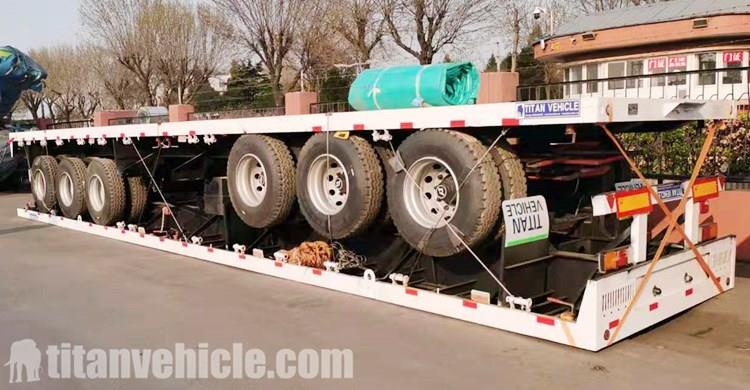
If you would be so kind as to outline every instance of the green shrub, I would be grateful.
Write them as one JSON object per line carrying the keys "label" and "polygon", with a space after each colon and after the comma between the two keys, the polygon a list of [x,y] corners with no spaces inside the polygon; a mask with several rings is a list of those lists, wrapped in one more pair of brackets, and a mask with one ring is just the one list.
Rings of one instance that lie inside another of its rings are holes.
{"label": "green shrub", "polygon": [[[695,164],[706,136],[706,129],[697,127],[697,123],[691,123],[673,131],[658,133],[630,133],[618,135],[621,141],[644,173],[662,175],[690,175]],[[730,176],[750,176],[750,114],[741,114],[737,120],[729,123],[726,129],[717,131],[715,138],[701,173],[703,175],[711,175],[720,174]]]}

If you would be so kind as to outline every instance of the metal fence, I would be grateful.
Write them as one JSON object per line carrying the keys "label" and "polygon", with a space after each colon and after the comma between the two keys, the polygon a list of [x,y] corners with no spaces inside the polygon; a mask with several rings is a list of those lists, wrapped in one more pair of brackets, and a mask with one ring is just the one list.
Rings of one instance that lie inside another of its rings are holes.
{"label": "metal fence", "polygon": [[667,99],[728,100],[743,102],[750,100],[750,81],[749,74],[750,67],[739,67],[705,70],[696,70],[642,75],[638,75],[570,81],[554,83],[518,86],[517,97],[519,101],[556,99],[582,97],[617,97]]}
{"label": "metal fence", "polygon": [[285,107],[268,107],[266,108],[253,108],[217,111],[191,113],[188,117],[190,121],[197,120],[235,119],[240,118],[280,116],[285,114]]}
{"label": "metal fence", "polygon": [[310,113],[314,114],[325,113],[348,112],[355,110],[346,102],[327,102],[325,103],[314,103],[310,104]]}
{"label": "metal fence", "polygon": [[169,121],[169,115],[160,115],[158,116],[143,116],[124,118],[110,119],[107,124],[111,126],[116,125],[145,124],[153,124],[164,123]]}
{"label": "metal fence", "polygon": [[80,120],[72,121],[56,122],[48,125],[47,128],[51,130],[60,129],[80,128],[93,127],[93,120],[89,119],[90,120]]}

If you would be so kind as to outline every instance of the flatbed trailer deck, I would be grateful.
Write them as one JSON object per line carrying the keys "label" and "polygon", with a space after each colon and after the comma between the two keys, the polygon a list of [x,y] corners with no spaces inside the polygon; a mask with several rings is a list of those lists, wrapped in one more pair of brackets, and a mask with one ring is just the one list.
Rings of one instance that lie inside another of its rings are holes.
{"label": "flatbed trailer deck", "polygon": [[[409,130],[434,128],[531,127],[549,126],[592,125],[599,123],[622,124],[624,129],[633,130],[632,125],[663,122],[678,123],[686,121],[733,118],[736,114],[734,103],[723,101],[696,101],[651,99],[591,97],[559,101],[538,101],[391,110],[286,116],[171,122],[155,124],[123,125],[25,132],[14,134],[12,141],[19,145],[27,145],[74,141],[93,144],[101,140],[111,140],[169,137],[197,137],[202,136],[261,133],[265,134],[284,133],[301,133],[339,131]],[[524,108],[537,105],[554,104],[560,102],[573,102],[577,105],[558,113],[524,114]]]}

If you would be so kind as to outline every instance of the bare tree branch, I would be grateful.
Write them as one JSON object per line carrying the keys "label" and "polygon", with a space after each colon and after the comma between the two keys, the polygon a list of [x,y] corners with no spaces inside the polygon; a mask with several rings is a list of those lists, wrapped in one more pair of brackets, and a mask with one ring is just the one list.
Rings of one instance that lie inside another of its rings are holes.
{"label": "bare tree branch", "polygon": [[489,21],[492,2],[485,0],[381,0],[381,7],[391,37],[396,45],[417,59],[422,64],[432,63],[435,54],[447,46],[456,44],[462,39],[472,34],[485,29]]}
{"label": "bare tree branch", "polygon": [[233,25],[227,25],[226,33],[240,43],[242,47],[248,50],[257,57],[268,71],[275,103],[279,106],[283,104],[284,93],[289,87],[282,87],[282,78],[286,63],[298,36],[300,27],[308,16],[311,5],[316,5],[318,1],[290,0],[212,0],[222,14]]}

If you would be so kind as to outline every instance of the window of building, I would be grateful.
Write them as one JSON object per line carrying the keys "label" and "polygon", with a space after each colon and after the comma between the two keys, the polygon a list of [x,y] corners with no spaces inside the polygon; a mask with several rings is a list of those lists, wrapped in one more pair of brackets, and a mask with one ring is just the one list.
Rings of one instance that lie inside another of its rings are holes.
{"label": "window of building", "polygon": [[[744,60],[744,51],[735,51],[733,52],[723,52],[723,59],[724,67],[728,69],[735,68],[741,68]],[[742,70],[731,70],[723,73],[722,84],[742,84]]]}
{"label": "window of building", "polygon": [[[625,62],[613,62],[608,64],[608,73],[607,78],[625,77]],[[608,88],[612,90],[620,89],[624,88],[625,84],[624,80],[612,80],[608,82]]]}
{"label": "window of building", "polygon": [[568,69],[568,76],[567,81],[571,82],[569,85],[569,90],[571,95],[581,95],[581,85],[580,81],[582,80],[582,72],[583,66],[573,66]]}
{"label": "window of building", "polygon": [[[678,56],[676,57],[668,57],[668,66],[667,73],[683,72],[687,72],[687,56]],[[687,77],[684,73],[680,75],[672,76],[668,76],[668,85],[674,86],[675,85],[687,85]]]}
{"label": "window of building", "polygon": [[[586,80],[596,80],[599,78],[598,71],[598,64],[590,64],[586,66]],[[586,88],[588,93],[595,93],[599,92],[598,82],[594,81],[595,82],[590,82],[586,84]]]}
{"label": "window of building", "polygon": [[708,85],[715,85],[717,81],[715,69],[716,69],[716,53],[703,53],[698,55],[699,65],[699,70],[709,72],[701,72],[699,75],[699,85],[703,86]]}
{"label": "window of building", "polygon": [[[629,61],[627,64],[627,76],[641,76],[645,73],[643,72],[644,68],[642,59],[637,61]],[[643,78],[639,77],[638,78],[628,79],[626,84],[627,88],[643,88]]]}
{"label": "window of building", "polygon": [[[667,72],[667,58],[654,58],[648,60],[648,70],[649,74],[663,74]],[[652,87],[657,86],[666,86],[666,78],[663,76],[659,76],[655,77],[650,77],[650,84]]]}

